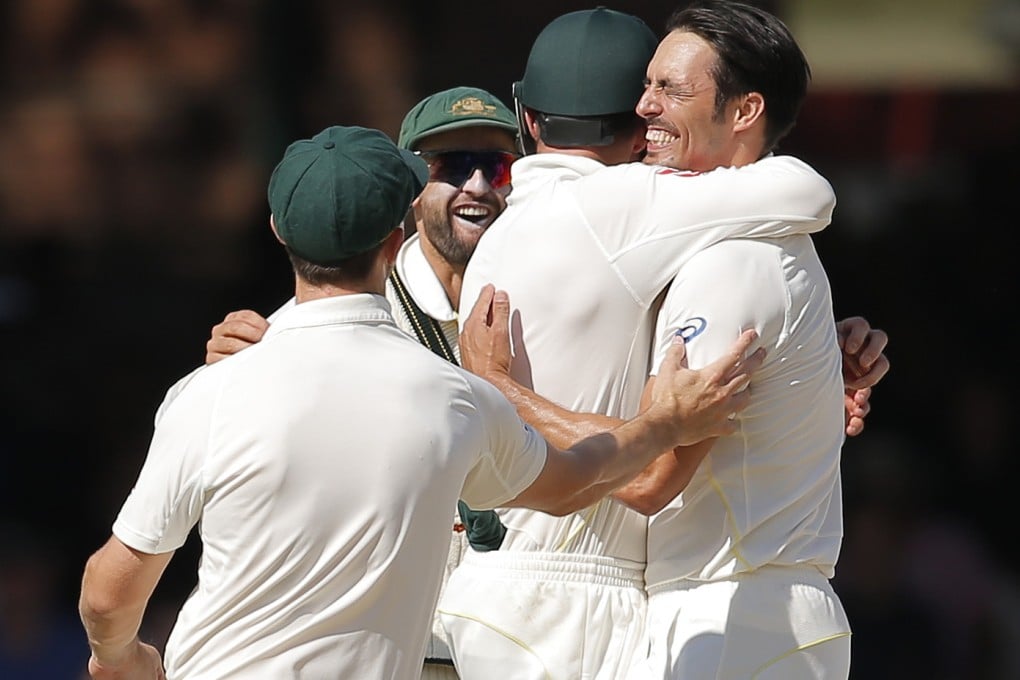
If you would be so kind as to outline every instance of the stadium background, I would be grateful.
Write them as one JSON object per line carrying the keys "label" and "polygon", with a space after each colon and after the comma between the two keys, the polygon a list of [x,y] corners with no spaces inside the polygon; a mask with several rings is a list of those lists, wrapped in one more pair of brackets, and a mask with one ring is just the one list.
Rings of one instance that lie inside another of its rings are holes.
{"label": "stadium background", "polygon": [[[504,4],[425,1],[141,0],[13,0],[0,7],[0,293],[0,677],[9,678],[14,657],[35,658],[39,677],[60,680],[59,661],[83,664],[87,654],[75,614],[78,580],[86,557],[107,538],[110,524],[144,457],[154,411],[170,383],[202,361],[209,329],[228,311],[246,306],[267,314],[290,294],[290,269],[268,231],[265,184],[286,143],[332,124],[363,124],[395,135],[404,112],[427,92],[460,84],[482,86],[508,101],[534,35],[554,16],[595,3],[556,1]],[[1018,448],[1008,429],[1016,414],[1017,324],[1014,203],[1020,184],[1020,3],[1015,0],[791,0],[759,3],[788,20],[816,73],[800,122],[781,150],[803,156],[832,180],[839,198],[833,225],[816,239],[832,280],[838,316],[861,314],[889,333],[892,371],[876,392],[865,435],[847,443],[843,462],[847,535],[836,582],[854,624],[854,678],[998,679],[1020,677],[1020,592],[1014,494]],[[192,584],[196,548],[190,543],[172,564],[153,601],[145,635],[159,642]],[[643,17],[658,33],[677,2],[604,2]]]}

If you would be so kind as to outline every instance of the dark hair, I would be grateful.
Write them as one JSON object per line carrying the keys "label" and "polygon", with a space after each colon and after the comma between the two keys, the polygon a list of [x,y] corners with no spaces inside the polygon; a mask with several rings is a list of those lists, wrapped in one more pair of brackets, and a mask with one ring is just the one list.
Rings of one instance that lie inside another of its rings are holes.
{"label": "dark hair", "polygon": [[701,0],[675,12],[666,23],[667,33],[677,30],[695,34],[711,44],[718,56],[712,74],[717,89],[716,112],[721,115],[727,102],[735,97],[752,92],[759,92],[765,100],[765,151],[772,151],[794,126],[801,106],[806,96],[811,70],[802,51],[783,22],[767,11],[745,4],[728,0]]}
{"label": "dark hair", "polygon": [[319,286],[323,285],[348,286],[352,283],[360,282],[367,277],[383,244],[383,242],[371,249],[348,258],[334,265],[323,265],[312,263],[293,252],[289,247],[285,247],[295,274],[312,285]]}

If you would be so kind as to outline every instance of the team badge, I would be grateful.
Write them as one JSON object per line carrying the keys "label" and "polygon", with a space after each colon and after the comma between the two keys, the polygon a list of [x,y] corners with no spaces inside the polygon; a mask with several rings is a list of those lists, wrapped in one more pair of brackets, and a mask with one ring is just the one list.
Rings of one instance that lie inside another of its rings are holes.
{"label": "team badge", "polygon": [[484,115],[488,116],[495,115],[496,107],[492,105],[488,105],[480,99],[476,97],[465,97],[453,103],[450,108],[449,113],[453,115]]}

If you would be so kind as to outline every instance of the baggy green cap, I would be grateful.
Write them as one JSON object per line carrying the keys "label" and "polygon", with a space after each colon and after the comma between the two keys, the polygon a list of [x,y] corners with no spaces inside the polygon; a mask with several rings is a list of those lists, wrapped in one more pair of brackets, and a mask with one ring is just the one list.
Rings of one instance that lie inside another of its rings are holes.
{"label": "baggy green cap", "polygon": [[634,16],[602,7],[567,13],[551,21],[537,37],[530,52],[524,76],[516,90],[520,104],[540,112],[568,116],[601,116],[634,110],[642,94],[646,68],[658,44],[655,34],[642,20]]}
{"label": "baggy green cap", "polygon": [[330,266],[370,249],[382,242],[403,220],[411,203],[428,181],[428,169],[423,160],[408,151],[398,149],[382,131],[360,127],[332,126],[309,139],[298,140],[289,146],[271,176],[268,188],[268,200],[279,236],[296,255],[315,264]]}
{"label": "baggy green cap", "polygon": [[461,86],[439,92],[424,98],[405,115],[399,132],[398,144],[401,148],[413,150],[421,139],[440,132],[474,126],[494,126],[517,135],[517,125],[515,116],[505,104],[492,94],[480,88]]}

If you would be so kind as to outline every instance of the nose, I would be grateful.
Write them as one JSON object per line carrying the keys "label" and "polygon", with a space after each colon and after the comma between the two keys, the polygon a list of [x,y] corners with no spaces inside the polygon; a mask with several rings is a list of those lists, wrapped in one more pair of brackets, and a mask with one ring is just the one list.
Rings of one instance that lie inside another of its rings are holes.
{"label": "nose", "polygon": [[464,182],[461,188],[461,190],[467,193],[478,196],[491,192],[493,188],[481,168],[475,168]]}
{"label": "nose", "polygon": [[652,118],[660,114],[662,110],[661,106],[655,94],[652,86],[647,86],[643,92],[635,109],[636,113],[643,118],[648,119]]}

